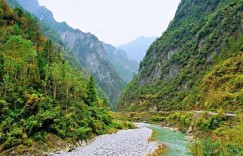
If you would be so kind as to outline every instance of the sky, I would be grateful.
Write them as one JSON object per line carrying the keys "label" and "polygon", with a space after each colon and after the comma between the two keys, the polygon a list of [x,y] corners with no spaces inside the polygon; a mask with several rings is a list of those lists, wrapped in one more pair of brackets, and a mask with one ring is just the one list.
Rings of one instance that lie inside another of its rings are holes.
{"label": "sky", "polygon": [[45,6],[53,12],[55,19],[59,22],[66,21],[71,27],[79,29],[84,32],[90,32],[98,37],[102,41],[112,44],[116,46],[129,42],[140,36],[144,36],[148,37],[155,36],[159,37],[166,29],[169,23],[173,18],[180,1],[181,0],[39,0],[40,5]]}

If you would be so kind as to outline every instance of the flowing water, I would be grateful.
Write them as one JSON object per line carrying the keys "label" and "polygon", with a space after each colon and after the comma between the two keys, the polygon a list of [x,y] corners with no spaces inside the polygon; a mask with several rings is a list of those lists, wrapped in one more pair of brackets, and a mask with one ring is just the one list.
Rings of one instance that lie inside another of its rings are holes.
{"label": "flowing water", "polygon": [[164,144],[168,147],[167,148],[166,152],[163,153],[163,156],[191,156],[190,152],[189,154],[189,149],[188,147],[190,143],[186,138],[183,132],[176,132],[169,129],[154,125],[146,124],[142,125],[153,130],[154,132],[154,140]]}

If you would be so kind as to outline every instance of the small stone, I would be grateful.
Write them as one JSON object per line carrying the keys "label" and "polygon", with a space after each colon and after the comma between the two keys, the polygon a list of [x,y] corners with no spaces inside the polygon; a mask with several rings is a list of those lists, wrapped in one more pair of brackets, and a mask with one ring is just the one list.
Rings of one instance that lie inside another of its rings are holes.
{"label": "small stone", "polygon": [[118,131],[118,133],[114,134],[104,135],[96,137],[89,145],[85,140],[80,141],[79,139],[78,144],[81,145],[79,144],[83,145],[75,149],[75,147],[69,145],[69,147],[68,152],[63,152],[56,155],[63,156],[72,156],[76,155],[87,156],[115,156],[117,155],[122,156],[126,156],[130,155],[137,156],[146,155],[150,153],[155,150],[158,144],[155,142],[149,142],[147,141],[150,136],[151,136],[153,130],[146,128],[141,127],[137,129],[123,130]]}

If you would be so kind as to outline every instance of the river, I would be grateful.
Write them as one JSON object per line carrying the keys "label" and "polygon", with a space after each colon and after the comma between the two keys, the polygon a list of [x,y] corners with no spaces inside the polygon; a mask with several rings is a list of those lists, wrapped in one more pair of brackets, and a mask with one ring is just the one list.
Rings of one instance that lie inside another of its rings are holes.
{"label": "river", "polygon": [[[154,137],[153,140],[161,143],[167,146],[166,150],[163,154],[163,156],[190,156],[189,151],[187,147],[188,142],[186,139],[184,134],[180,132],[175,132],[169,129],[154,125],[142,123],[135,123],[139,128],[137,129],[121,130],[113,134],[109,134],[98,136],[94,139],[93,139],[91,143],[86,146],[81,146],[77,148],[70,152],[64,151],[56,152],[48,154],[51,156],[95,156],[93,155],[100,156],[110,155],[117,156],[141,156],[146,155],[152,152],[156,148],[158,144],[155,142],[148,142],[148,139],[151,135]],[[152,135],[152,131],[154,134]]]}
{"label": "river", "polygon": [[163,156],[191,156],[190,152],[189,154],[189,149],[188,147],[190,143],[186,138],[184,133],[180,132],[176,132],[171,130],[167,128],[162,128],[164,127],[154,125],[146,124],[141,124],[140,126],[149,128],[153,130],[154,132],[153,138],[154,140],[166,145],[167,147],[166,151],[163,154]]}

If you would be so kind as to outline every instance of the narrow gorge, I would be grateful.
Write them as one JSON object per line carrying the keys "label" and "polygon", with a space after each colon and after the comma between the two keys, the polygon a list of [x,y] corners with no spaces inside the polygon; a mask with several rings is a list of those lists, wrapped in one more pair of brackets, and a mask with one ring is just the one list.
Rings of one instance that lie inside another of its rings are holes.
{"label": "narrow gorge", "polygon": [[243,27],[243,0],[178,0],[170,1],[122,0],[115,1],[106,0],[102,1],[86,0],[75,1],[19,0],[0,0],[0,156],[37,155],[60,156],[203,156],[222,155],[226,156],[243,155]]}

